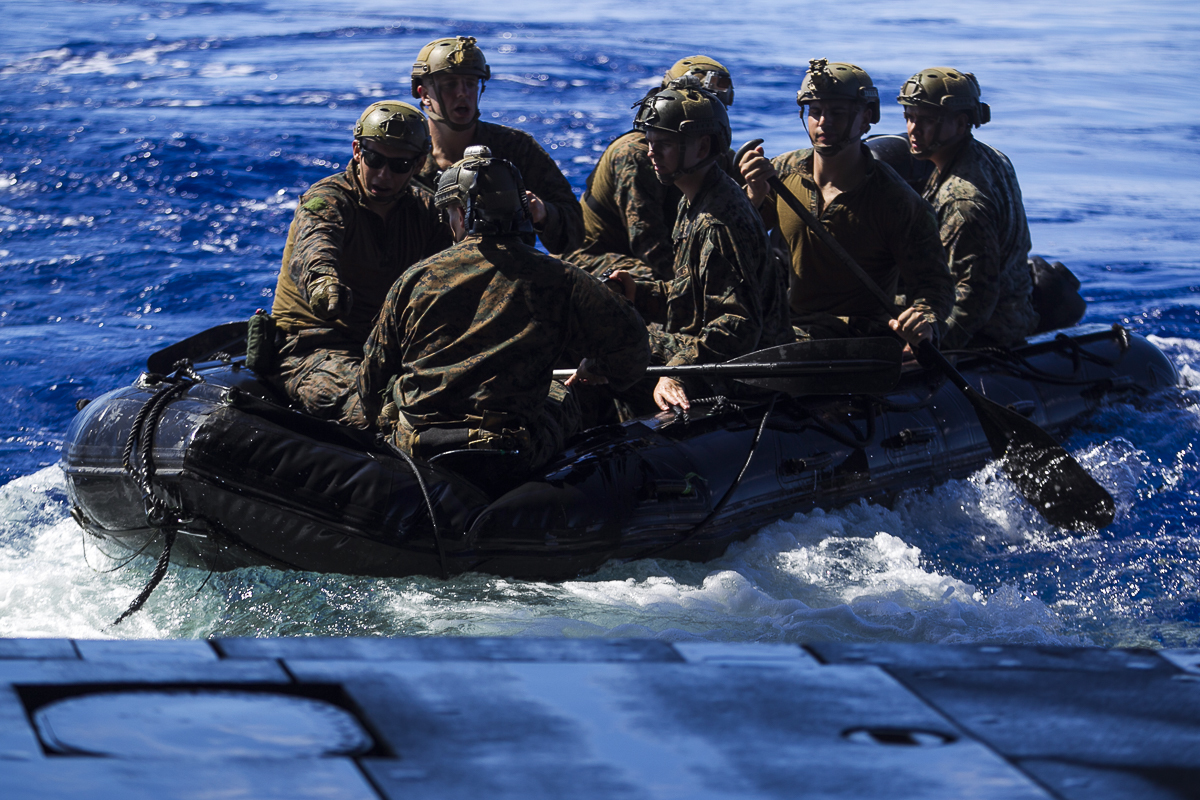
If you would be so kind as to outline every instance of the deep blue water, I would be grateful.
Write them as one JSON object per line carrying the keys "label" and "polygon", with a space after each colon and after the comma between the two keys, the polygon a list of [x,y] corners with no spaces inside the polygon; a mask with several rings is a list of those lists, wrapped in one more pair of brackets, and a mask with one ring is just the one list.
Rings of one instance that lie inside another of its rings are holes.
{"label": "deep blue water", "polygon": [[629,127],[630,105],[679,57],[703,51],[733,70],[735,142],[763,136],[769,155],[805,145],[793,98],[809,57],[854,61],[871,72],[885,99],[880,133],[902,130],[900,108],[888,101],[908,75],[925,66],[949,64],[978,74],[994,117],[978,136],[1009,154],[1020,176],[1037,252],[1065,261],[1084,282],[1091,322],[1119,322],[1155,340],[1192,379],[1200,368],[1199,263],[1200,137],[1194,82],[1200,63],[1200,13],[1185,1],[1143,6],[1102,0],[1068,11],[1038,3],[926,2],[916,18],[909,3],[866,2],[847,7],[795,2],[692,3],[667,9],[614,0],[576,9],[544,1],[487,4],[448,20],[437,3],[331,2],[5,2],[0,47],[0,609],[0,635],[163,636],[413,633],[616,635],[780,641],[835,637],[919,641],[1021,641],[1173,646],[1200,643],[1197,411],[1191,388],[1104,410],[1067,444],[1116,493],[1121,513],[1112,528],[1083,539],[1057,537],[988,472],[887,509],[864,506],[784,520],[707,566],[650,561],[611,567],[590,579],[554,585],[469,576],[454,580],[375,581],[259,570],[212,577],[177,569],[129,627],[106,627],[149,575],[148,558],[108,575],[91,571],[116,565],[81,547],[80,531],[68,518],[57,453],[77,402],[132,381],[150,351],[204,328],[269,307],[287,226],[303,188],[345,166],[354,118],[371,101],[408,97],[408,71],[419,47],[440,35],[476,35],[494,69],[482,106],[486,118],[533,131],[578,190],[606,142]]}

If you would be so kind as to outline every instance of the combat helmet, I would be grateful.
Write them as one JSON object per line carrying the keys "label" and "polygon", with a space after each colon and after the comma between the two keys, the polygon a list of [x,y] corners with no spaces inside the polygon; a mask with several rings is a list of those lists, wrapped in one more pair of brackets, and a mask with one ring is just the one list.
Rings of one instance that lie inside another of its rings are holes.
{"label": "combat helmet", "polygon": [[867,119],[872,125],[880,120],[880,104],[878,91],[867,72],[853,64],[838,62],[831,63],[824,59],[812,59],[797,95],[797,104],[802,107],[818,100],[847,100],[865,103],[869,110]]}
{"label": "combat helmet", "polygon": [[972,73],[964,73],[949,67],[935,67],[920,71],[904,82],[896,101],[905,106],[930,108],[954,114],[961,113],[967,114],[972,125],[977,127],[990,121],[990,107],[981,101],[981,93],[978,81]]}
{"label": "combat helmet", "polygon": [[[642,100],[634,106],[638,109],[634,119],[634,127],[641,131],[656,130],[680,134],[682,138],[680,149],[680,168],[668,176],[659,176],[660,181],[669,185],[682,175],[694,172],[705,168],[728,150],[732,137],[728,115],[724,103],[712,92],[690,86],[680,86],[681,80],[674,80],[668,88]],[[706,135],[712,137],[709,156],[690,168],[683,169],[689,139]]]}
{"label": "combat helmet", "polygon": [[368,107],[359,118],[354,129],[354,139],[377,141],[384,144],[411,148],[422,154],[429,152],[431,145],[430,136],[424,115],[416,108],[404,102],[390,100],[375,103]]}
{"label": "combat helmet", "polygon": [[424,46],[419,53],[411,71],[411,92],[413,97],[419,98],[418,88],[424,78],[438,74],[467,75],[476,77],[485,82],[490,79],[490,68],[481,49],[477,47],[475,37],[459,36],[435,40]]}
{"label": "combat helmet", "polygon": [[[472,76],[481,80],[480,95],[485,91],[487,81],[490,77],[490,69],[481,49],[477,47],[475,37],[459,36],[434,40],[421,49],[411,71],[411,92],[413,97],[420,98],[418,90],[425,78],[439,74]],[[469,130],[481,116],[477,106],[474,119],[467,123],[455,123],[443,117],[430,107],[427,112],[428,117],[457,131]],[[427,89],[434,98],[438,100],[432,81]]]}
{"label": "combat helmet", "polygon": [[660,87],[665,90],[673,82],[691,75],[695,80],[695,86],[709,90],[714,94],[727,106],[733,105],[734,91],[732,78],[727,68],[716,60],[704,55],[694,55],[679,60],[665,73]]}
{"label": "combat helmet", "polygon": [[522,178],[518,169],[509,161],[492,157],[490,149],[481,145],[467,147],[462,159],[444,171],[440,177],[434,199],[435,206],[443,211],[456,204],[464,209],[467,231],[473,234],[496,235],[533,232],[531,216]]}

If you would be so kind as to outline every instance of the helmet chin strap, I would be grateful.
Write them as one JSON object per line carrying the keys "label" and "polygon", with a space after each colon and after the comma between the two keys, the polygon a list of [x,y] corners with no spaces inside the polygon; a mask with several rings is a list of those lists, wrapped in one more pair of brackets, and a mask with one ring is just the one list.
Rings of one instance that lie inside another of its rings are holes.
{"label": "helmet chin strap", "polygon": [[944,147],[946,143],[940,136],[941,132],[941,125],[939,122],[937,133],[933,139],[924,147],[919,152],[915,150],[910,139],[910,151],[913,156],[923,159],[928,159],[936,152]]}
{"label": "helmet chin strap", "polygon": [[935,153],[949,145],[955,144],[957,140],[947,140],[941,137],[944,120],[939,122],[935,136],[930,143],[923,148],[919,153],[913,149],[912,143],[910,138],[910,153],[915,157],[923,159],[928,159]]}
{"label": "helmet chin strap", "polygon": [[[686,161],[687,137],[681,137],[679,157],[679,167],[667,176],[659,177],[660,183],[668,186],[672,185],[681,177],[692,174],[706,168],[714,162],[718,156],[712,153],[692,166],[686,168],[682,166]],[[710,136],[710,144],[712,140]]]}
{"label": "helmet chin strap", "polygon": [[[481,82],[481,86],[478,94],[475,114],[472,120],[466,124],[453,122],[439,114],[434,110],[432,102],[425,106],[425,113],[427,117],[450,128],[455,131],[460,132],[466,131],[472,128],[480,118],[481,114],[479,107],[479,100],[486,89],[486,84]],[[425,87],[431,100],[436,100],[438,104],[443,104],[440,95],[434,87],[436,82],[432,81]]]}
{"label": "helmet chin strap", "polygon": [[832,144],[822,145],[817,143],[813,138],[807,124],[805,126],[806,132],[809,136],[810,142],[813,146],[814,151],[824,157],[832,157],[841,152],[855,140],[851,135],[851,130],[858,116],[857,110],[848,120],[838,140]]}

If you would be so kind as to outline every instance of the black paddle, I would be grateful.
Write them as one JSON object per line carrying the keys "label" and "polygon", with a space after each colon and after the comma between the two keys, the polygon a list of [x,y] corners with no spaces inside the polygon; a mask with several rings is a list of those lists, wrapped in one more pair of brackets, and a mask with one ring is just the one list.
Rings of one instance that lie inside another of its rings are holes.
{"label": "black paddle", "polygon": [[[964,395],[974,408],[992,450],[1019,491],[1048,522],[1061,528],[1104,528],[1113,521],[1115,510],[1113,499],[1048,433],[1016,411],[989,400],[972,387],[929,340],[922,341],[917,351],[917,359],[924,367],[941,371]],[[769,182],[777,194],[878,300],[894,319],[898,314],[894,301],[871,279],[819,221],[777,177],[773,176]],[[738,152],[758,145],[757,140]]]}
{"label": "black paddle", "polygon": [[[902,342],[888,337],[797,342],[761,350],[718,364],[648,367],[646,375],[677,377],[695,375],[724,377],[793,396],[874,393],[885,392],[894,388],[900,378]],[[567,378],[574,370],[554,370],[554,378]]]}

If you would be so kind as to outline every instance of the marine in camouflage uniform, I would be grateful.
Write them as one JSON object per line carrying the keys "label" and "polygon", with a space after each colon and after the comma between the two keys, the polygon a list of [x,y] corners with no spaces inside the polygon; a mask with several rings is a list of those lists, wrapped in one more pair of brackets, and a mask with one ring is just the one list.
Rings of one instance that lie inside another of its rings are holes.
{"label": "marine in camouflage uniform", "polygon": [[709,169],[694,201],[681,200],[672,238],[675,246],[674,277],[671,281],[637,280],[636,306],[647,321],[662,323],[650,332],[656,362],[671,366],[720,363],[754,351],[793,341],[786,305],[786,278],[771,259],[765,228],[739,186],[720,169]]}
{"label": "marine in camouflage uniform", "polygon": [[[673,233],[673,277],[671,281],[634,280],[633,301],[647,320],[662,325],[651,330],[655,361],[671,366],[720,363],[759,349],[792,341],[785,300],[785,275],[770,254],[765,227],[740,187],[716,165],[717,154],[727,151],[730,133],[725,106],[711,93],[697,88],[668,88],[643,101],[635,121],[646,133],[658,181],[672,181],[682,192]],[[673,381],[661,379],[653,389],[655,403],[664,409],[674,396],[682,406],[697,393],[743,394],[738,385],[720,381]]]}
{"label": "marine in camouflage uniform", "polygon": [[[793,192],[886,294],[895,295],[901,279],[910,304],[934,322],[944,319],[952,305],[952,288],[933,210],[889,166],[872,158],[865,145],[860,144],[868,166],[866,179],[825,206],[821,205],[821,192],[813,178],[813,150],[797,150],[771,159],[783,184]],[[889,314],[808,227],[782,200],[772,196],[761,210],[769,228],[777,225],[792,255],[792,274],[789,299],[792,321],[800,338],[829,338],[889,335]]]}
{"label": "marine in camouflage uniform", "polygon": [[[611,269],[624,269],[640,277],[670,281],[673,275],[674,261],[671,238],[681,193],[674,185],[663,185],[656,177],[649,156],[644,132],[635,130],[621,135],[607,147],[589,177],[581,203],[585,233],[583,247],[563,257],[596,275]],[[707,56],[698,55],[681,59],[666,72],[659,88],[651,91],[647,97],[666,88],[671,81],[690,75],[701,86],[709,85],[726,106],[732,104],[734,91],[730,74],[724,66]],[[731,158],[721,159],[721,166],[735,176]]]}
{"label": "marine in camouflage uniform", "polygon": [[[768,162],[760,150],[747,154],[740,166],[747,180],[747,193],[761,212],[768,227],[777,229],[791,252],[789,303],[793,327],[800,339],[888,335],[893,330],[913,346],[922,340],[935,339],[953,301],[952,283],[932,208],[886,164],[876,160],[861,139],[879,119],[879,95],[868,74],[853,64],[813,58],[796,98],[813,147],[786,153]],[[807,208],[887,296],[895,296],[902,281],[910,306],[894,318],[865,286],[769,186],[774,176]]]}
{"label": "marine in camouflage uniform", "polygon": [[[366,185],[367,173],[391,170],[389,165],[374,171],[364,165],[361,151],[428,140],[414,134],[414,127],[424,132],[424,120],[416,109],[394,100],[372,105],[356,125],[355,155],[344,172],[315,183],[301,198],[291,224],[271,311],[284,336],[277,376],[290,399],[312,415],[363,427],[367,422],[354,389],[362,350],[376,315],[392,283],[412,264],[451,245],[452,239],[433,204],[433,196],[408,182],[409,173],[382,176],[396,192],[379,203]],[[390,128],[380,131],[372,114],[398,126],[408,122],[408,138]],[[414,157],[423,155],[417,148],[408,147]]]}
{"label": "marine in camouflage uniform", "polygon": [[437,200],[450,216],[459,243],[410,269],[390,290],[368,342],[357,385],[368,415],[389,429],[394,445],[425,459],[446,449],[516,450],[524,455],[524,467],[533,469],[547,461],[579,427],[579,410],[572,391],[552,380],[553,369],[561,359],[577,363],[587,356],[590,374],[603,377],[619,390],[641,377],[650,357],[645,327],[635,311],[593,277],[526,244],[521,233],[529,227],[520,199],[519,175],[508,162],[472,154],[442,175]]}
{"label": "marine in camouflage uniform", "polygon": [[927,182],[923,195],[934,207],[956,286],[956,300],[946,321],[943,348],[1019,345],[1038,328],[1039,316],[1032,303],[1033,282],[1028,260],[1031,241],[1019,185],[1008,157],[974,138],[970,130],[990,120],[990,108],[980,101],[979,84],[973,75],[948,68],[930,68],[914,75],[903,86],[897,100],[904,106],[912,155],[935,162],[936,169]]}
{"label": "marine in camouflage uniform", "polygon": [[[570,184],[554,161],[530,134],[515,128],[480,120],[478,103],[491,70],[473,36],[436,39],[421,49],[412,71],[411,88],[413,97],[419,98],[429,118],[434,147],[414,178],[432,191],[443,167],[462,158],[468,146],[484,146],[497,157],[509,161],[520,170],[526,186],[543,204],[546,216],[533,226],[547,251],[554,253],[570,252],[583,242],[583,221],[581,209]],[[472,82],[473,90],[456,93],[437,84],[446,80],[466,79]],[[439,164],[439,153],[444,160]]]}
{"label": "marine in camouflage uniform", "polygon": [[596,275],[611,269],[625,269],[641,277],[669,280],[673,273],[674,257],[671,238],[681,193],[673,186],[663,186],[657,179],[650,163],[644,132],[634,131],[621,135],[607,147],[590,176],[581,203],[585,231],[583,247],[563,257]]}

